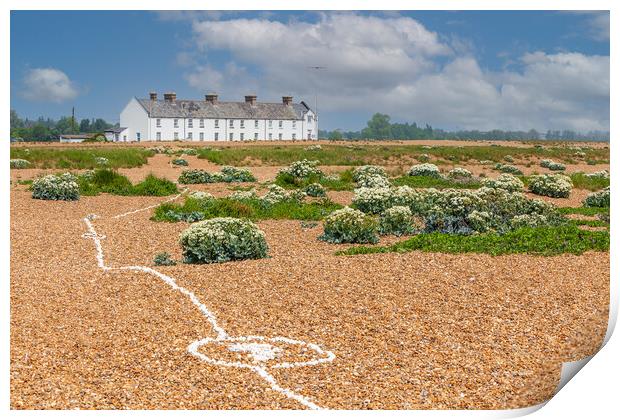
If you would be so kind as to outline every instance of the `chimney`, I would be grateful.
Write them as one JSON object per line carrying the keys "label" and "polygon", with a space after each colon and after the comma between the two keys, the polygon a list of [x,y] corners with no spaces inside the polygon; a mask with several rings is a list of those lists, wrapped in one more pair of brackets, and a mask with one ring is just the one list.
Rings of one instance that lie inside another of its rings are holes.
{"label": "chimney", "polygon": [[245,102],[250,104],[251,105],[255,105],[256,103],[257,96],[255,95],[246,95],[245,98]]}
{"label": "chimney", "polygon": [[206,94],[205,97],[205,101],[209,103],[213,104],[217,103],[218,99],[218,95],[216,94]]}
{"label": "chimney", "polygon": [[293,99],[293,97],[291,96],[283,96],[282,99],[283,104],[288,106],[292,105]]}
{"label": "chimney", "polygon": [[151,102],[152,101],[157,101],[157,93],[155,92],[150,92],[149,94]]}
{"label": "chimney", "polygon": [[166,92],[168,93],[164,93],[164,99],[167,103],[168,102],[174,103],[176,100],[176,93],[172,92]]}

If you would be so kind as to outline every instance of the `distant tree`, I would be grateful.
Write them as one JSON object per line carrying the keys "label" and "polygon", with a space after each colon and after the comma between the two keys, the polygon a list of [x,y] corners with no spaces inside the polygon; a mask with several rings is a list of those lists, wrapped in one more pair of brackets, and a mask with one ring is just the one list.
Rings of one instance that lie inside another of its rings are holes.
{"label": "distant tree", "polygon": [[109,124],[104,120],[100,118],[99,118],[94,121],[94,122],[91,127],[91,131],[94,132],[101,132],[105,130],[106,129],[111,127],[111,124]]}
{"label": "distant tree", "polygon": [[29,138],[26,139],[28,140],[37,141],[41,141],[48,140],[50,137],[50,133],[48,129],[45,125],[41,124],[36,124],[31,128]]}
{"label": "distant tree", "polygon": [[390,118],[387,114],[375,113],[368,122],[366,128],[362,130],[362,137],[369,139],[389,139],[392,137],[391,132]]}
{"label": "distant tree", "polygon": [[72,134],[76,132],[76,127],[73,126],[73,121],[71,117],[61,117],[56,124],[55,127],[57,134]]}
{"label": "distant tree", "polygon": [[10,111],[10,128],[20,128],[24,127],[24,123],[18,115],[16,111],[12,108]]}
{"label": "distant tree", "polygon": [[91,128],[91,124],[89,119],[82,119],[80,123],[80,126],[79,131],[82,133],[86,133],[90,132]]}
{"label": "distant tree", "polygon": [[342,132],[339,130],[334,130],[329,133],[328,139],[331,140],[342,140],[343,138]]}

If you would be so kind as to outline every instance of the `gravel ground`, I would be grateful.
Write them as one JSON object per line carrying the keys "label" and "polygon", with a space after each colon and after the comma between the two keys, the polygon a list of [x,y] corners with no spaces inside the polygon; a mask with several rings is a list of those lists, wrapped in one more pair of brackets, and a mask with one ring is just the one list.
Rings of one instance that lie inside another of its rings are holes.
{"label": "gravel ground", "polygon": [[[382,408],[386,409],[447,408],[501,409],[528,406],[550,398],[558,382],[561,362],[579,359],[596,352],[606,331],[609,297],[609,253],[588,253],[581,256],[565,255],[555,257],[464,255],[425,253],[388,254],[336,257],[333,252],[347,246],[326,244],[317,240],[321,226],[304,230],[298,221],[261,221],[270,248],[268,259],[209,265],[181,265],[157,268],[197,295],[230,335],[282,336],[314,343],[337,355],[331,363],[270,371],[277,383],[322,407],[338,409]],[[144,409],[255,409],[304,408],[272,387],[249,369],[213,366],[187,353],[187,346],[196,340],[216,335],[201,313],[183,296],[152,275],[127,271],[104,272],[98,268],[92,239],[82,237],[87,227],[81,219],[92,212],[102,217],[93,222],[102,238],[106,265],[150,265],[156,252],[167,251],[179,260],[178,234],[188,225],[151,222],[149,210],[116,220],[109,217],[156,203],[162,198],[97,196],[70,203],[33,200],[23,186],[11,190],[11,407],[17,409],[121,408]],[[286,354],[293,361],[303,360],[307,355],[293,349]],[[166,171],[177,169],[139,168]]]}

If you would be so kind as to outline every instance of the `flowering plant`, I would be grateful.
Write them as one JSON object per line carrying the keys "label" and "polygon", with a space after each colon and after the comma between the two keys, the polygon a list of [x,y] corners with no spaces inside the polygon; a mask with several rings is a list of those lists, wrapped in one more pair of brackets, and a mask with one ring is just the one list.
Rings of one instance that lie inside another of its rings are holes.
{"label": "flowering plant", "polygon": [[324,219],[324,232],[318,239],[332,243],[374,243],[378,242],[377,231],[378,227],[376,219],[363,213],[364,212],[347,207],[345,207],[333,212]]}
{"label": "flowering plant", "polygon": [[472,178],[473,175],[472,172],[464,168],[456,167],[449,171],[448,176],[449,178],[456,179],[465,179]]}
{"label": "flowering plant", "polygon": [[79,187],[75,176],[69,173],[65,173],[60,175],[47,175],[34,181],[32,185],[32,198],[46,200],[56,200],[73,201],[79,199]]}
{"label": "flowering plant", "polygon": [[586,207],[610,207],[610,188],[608,187],[600,191],[589,194],[584,200],[582,204]]}
{"label": "flowering plant", "polygon": [[394,206],[384,211],[381,215],[379,221],[379,233],[382,235],[387,235],[392,234],[398,236],[414,233],[415,229],[413,222],[413,215],[409,207],[401,206]]}
{"label": "flowering plant", "polygon": [[188,163],[186,159],[180,158],[175,158],[177,159],[173,159],[171,163],[174,165],[181,166],[188,166]]}
{"label": "flowering plant", "polygon": [[413,165],[410,169],[408,173],[409,176],[427,176],[439,178],[441,176],[439,168],[436,165],[428,163],[423,163],[421,164]]}
{"label": "flowering plant", "polygon": [[194,224],[180,234],[180,243],[183,250],[184,262],[189,263],[211,263],[238,260],[266,258],[268,249],[264,232],[259,229],[257,225],[248,220],[227,217],[208,219]]}
{"label": "flowering plant", "polygon": [[523,182],[518,178],[512,175],[508,174],[501,174],[495,179],[484,179],[482,182],[483,186],[490,188],[496,188],[505,190],[511,192],[519,191],[523,190],[524,186]]}
{"label": "flowering plant", "polygon": [[326,195],[326,190],[321,184],[317,183],[314,183],[307,185],[303,190],[305,194],[311,197],[325,197]]}
{"label": "flowering plant", "polygon": [[523,175],[523,172],[517,167],[513,165],[504,164],[500,163],[495,164],[495,169],[499,170],[500,172],[513,174],[516,175]]}
{"label": "flowering plant", "polygon": [[28,160],[22,159],[10,159],[10,168],[13,169],[24,169],[30,166],[31,164]]}
{"label": "flowering plant", "polygon": [[559,174],[545,174],[534,176],[530,179],[529,186],[529,190],[535,194],[540,195],[558,198],[568,198],[573,186],[572,181],[569,177]]}
{"label": "flowering plant", "polygon": [[105,166],[109,165],[109,159],[108,159],[104,157],[95,157],[94,159],[96,164],[100,166]]}
{"label": "flowering plant", "polygon": [[294,162],[288,167],[282,169],[278,172],[290,175],[296,178],[305,178],[309,177],[313,175],[321,175],[322,171],[317,167],[320,161],[310,161],[306,159],[302,159],[304,160]]}
{"label": "flowering plant", "polygon": [[540,166],[555,171],[562,171],[566,169],[566,166],[560,163],[558,163],[548,159],[544,159],[540,161]]}

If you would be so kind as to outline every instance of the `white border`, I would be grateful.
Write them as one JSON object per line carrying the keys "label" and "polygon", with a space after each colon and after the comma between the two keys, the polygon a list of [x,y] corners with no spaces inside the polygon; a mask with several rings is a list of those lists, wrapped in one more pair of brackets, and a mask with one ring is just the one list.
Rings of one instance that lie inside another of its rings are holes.
{"label": "white border", "polygon": [[[185,0],[166,1],[162,0],[126,0],[122,2],[70,0],[5,0],[2,4],[4,11],[0,25],[0,43],[4,57],[1,67],[3,99],[1,112],[6,116],[10,108],[10,53],[10,10],[66,9],[119,10],[195,10],[200,9],[229,10],[354,10],[361,7],[368,10],[577,10],[611,10],[611,37],[615,42],[611,42],[611,132],[613,137],[616,132],[616,124],[617,96],[613,87],[617,71],[618,37],[615,15],[620,7],[617,1],[606,0],[519,0],[504,0],[500,2],[491,0],[460,1],[456,0],[420,0],[416,1],[394,0],[368,0],[362,3],[358,1],[308,0],[302,3],[296,3],[284,0],[274,0],[260,2],[245,0],[212,1],[208,2]],[[532,418],[544,419],[565,418],[609,418],[611,412],[617,412],[617,383],[620,347],[618,337],[611,337],[606,346],[583,369],[576,380],[571,381],[541,410],[535,413]],[[115,413],[109,412],[13,412],[8,413],[14,416],[113,416],[123,415],[157,417],[177,416],[178,413],[168,411]],[[617,317],[618,266],[616,259],[619,239],[615,233],[615,223],[611,224],[612,262],[611,266],[612,290],[609,337]],[[2,406],[6,411],[9,406],[9,329],[4,327],[2,336],[3,376]],[[465,416],[484,417],[491,412],[439,411],[421,412],[387,412],[391,416],[449,418]],[[9,200],[3,200],[4,211],[0,212],[4,239],[1,243],[1,256],[6,280],[9,278]],[[271,418],[294,415],[307,415],[300,412],[208,412],[208,416],[260,416],[264,413]],[[0,162],[8,161],[9,123],[5,116],[0,123],[5,144],[1,152]],[[619,176],[612,168],[612,217],[615,221],[619,203],[615,189]],[[386,412],[322,412],[322,416],[332,415],[349,416],[386,415]],[[5,281],[3,315],[5,326],[9,324],[9,282]],[[4,197],[9,197],[9,165],[3,165],[3,178],[0,185]],[[203,412],[183,412],[184,416],[205,416]],[[612,162],[617,162],[616,146],[611,149]]]}

